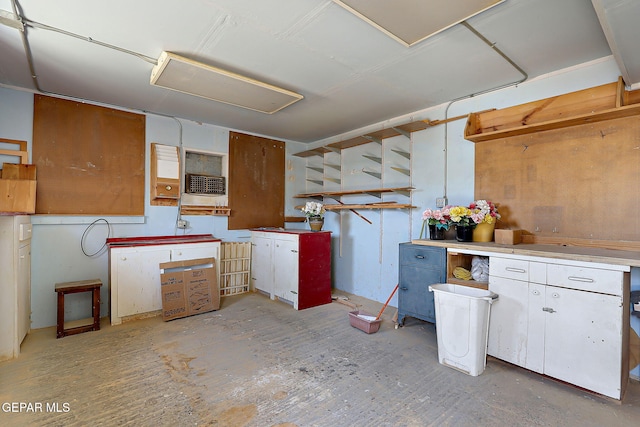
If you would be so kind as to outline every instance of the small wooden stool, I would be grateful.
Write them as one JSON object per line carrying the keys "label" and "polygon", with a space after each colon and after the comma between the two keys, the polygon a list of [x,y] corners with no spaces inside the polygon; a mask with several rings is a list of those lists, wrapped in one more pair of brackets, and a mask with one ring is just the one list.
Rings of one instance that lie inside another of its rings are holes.
{"label": "small wooden stool", "polygon": [[[93,279],[88,280],[60,283],[55,284],[55,290],[57,293],[57,338],[61,338],[65,336],[91,331],[95,331],[100,330],[100,288],[102,285],[101,279]],[[81,292],[92,292],[92,303],[93,323],[85,325],[73,327],[66,329],[64,327],[64,298],[65,294],[78,293]]]}

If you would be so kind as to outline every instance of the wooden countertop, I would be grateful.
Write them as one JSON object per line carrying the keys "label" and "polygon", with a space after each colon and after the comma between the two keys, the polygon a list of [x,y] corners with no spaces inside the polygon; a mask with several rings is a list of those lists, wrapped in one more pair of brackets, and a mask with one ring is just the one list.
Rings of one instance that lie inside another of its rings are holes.
{"label": "wooden countertop", "polygon": [[420,245],[440,247],[444,247],[449,249],[472,250],[502,254],[507,254],[527,256],[531,256],[587,262],[594,262],[634,267],[640,267],[640,252],[588,247],[557,245],[533,244],[504,245],[491,242],[487,243],[475,242],[459,242],[455,240],[441,240],[415,239],[410,243]]}

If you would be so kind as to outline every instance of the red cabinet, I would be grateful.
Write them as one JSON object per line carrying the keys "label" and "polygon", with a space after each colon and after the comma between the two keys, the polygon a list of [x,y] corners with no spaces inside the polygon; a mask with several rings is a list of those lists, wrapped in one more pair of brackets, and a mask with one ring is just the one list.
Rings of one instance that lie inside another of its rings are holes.
{"label": "red cabinet", "polygon": [[251,274],[252,288],[269,295],[271,299],[279,299],[288,302],[296,309],[303,309],[329,303],[331,302],[331,232],[315,232],[299,230],[252,230],[252,265]]}

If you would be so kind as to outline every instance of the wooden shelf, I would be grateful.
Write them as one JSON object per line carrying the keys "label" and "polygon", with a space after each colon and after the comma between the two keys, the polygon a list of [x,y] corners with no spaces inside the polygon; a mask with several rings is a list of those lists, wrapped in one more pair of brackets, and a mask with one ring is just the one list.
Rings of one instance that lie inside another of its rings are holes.
{"label": "wooden shelf", "polygon": [[458,279],[454,277],[448,277],[446,282],[449,283],[454,284],[486,290],[488,290],[488,282],[477,281],[473,280],[468,280]]}
{"label": "wooden shelf", "polygon": [[181,205],[181,215],[201,215],[224,216],[230,216],[231,208],[227,207],[203,206],[189,205]]}
{"label": "wooden shelf", "polygon": [[404,195],[409,193],[415,187],[397,187],[395,188],[383,188],[360,190],[332,191],[320,192],[306,193],[295,195],[294,198],[312,198],[325,197],[334,198],[347,195],[371,195],[380,198],[382,193],[399,193]]}
{"label": "wooden shelf", "polygon": [[[410,204],[402,204],[395,202],[379,202],[381,203],[359,204],[324,204],[325,210],[328,211],[354,210],[357,209],[402,209],[415,208],[417,207]],[[304,206],[296,206],[295,209],[302,209]]]}
{"label": "wooden shelf", "polygon": [[469,114],[464,135],[465,139],[474,142],[480,142],[575,126],[638,115],[640,115],[640,103],[622,106],[622,99],[636,99],[625,92],[621,78],[617,83],[608,84],[499,110]]}
{"label": "wooden shelf", "polygon": [[381,202],[383,203],[359,204],[325,204],[324,206],[326,210],[331,211],[343,210],[360,209],[402,209],[415,208],[417,207],[410,204],[401,204],[393,202]]}

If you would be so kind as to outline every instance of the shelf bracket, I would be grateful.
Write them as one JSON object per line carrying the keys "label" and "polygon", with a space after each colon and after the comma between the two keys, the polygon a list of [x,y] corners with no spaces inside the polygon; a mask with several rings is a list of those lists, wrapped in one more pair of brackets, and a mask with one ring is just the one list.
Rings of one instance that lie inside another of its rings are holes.
{"label": "shelf bracket", "polygon": [[409,139],[411,139],[411,133],[397,127],[392,127],[393,130],[406,137]]}
{"label": "shelf bracket", "polygon": [[374,197],[381,199],[382,196],[380,192],[366,192],[366,194],[371,196]]}
{"label": "shelf bracket", "polygon": [[371,176],[375,177],[379,179],[381,179],[382,176],[381,173],[370,171],[364,170],[363,168],[363,173],[365,173]]}
{"label": "shelf bracket", "polygon": [[336,171],[341,171],[341,167],[340,165],[325,163],[324,165],[333,169],[338,170]]}
{"label": "shelf bracket", "polygon": [[366,155],[363,154],[363,158],[364,157],[375,162],[379,164],[382,164],[382,158],[376,156]]}
{"label": "shelf bracket", "polygon": [[339,184],[341,183],[341,179],[337,178],[326,177],[325,180]]}
{"label": "shelf bracket", "polygon": [[410,153],[400,150],[395,149],[391,149],[392,152],[394,152],[407,159],[411,159],[411,157]]}
{"label": "shelf bracket", "polygon": [[375,142],[381,145],[382,145],[382,140],[383,139],[374,137],[367,135],[363,135],[363,139],[364,138],[370,141]]}
{"label": "shelf bracket", "polygon": [[324,169],[319,167],[309,166],[307,166],[307,169],[310,169],[316,171],[320,173],[323,173],[324,171]]}
{"label": "shelf bracket", "polygon": [[307,179],[308,182],[314,183],[322,186],[323,185],[323,181],[319,180],[317,180]]}
{"label": "shelf bracket", "polygon": [[405,168],[395,167],[391,167],[391,169],[395,170],[405,175],[410,176],[410,170]]}

